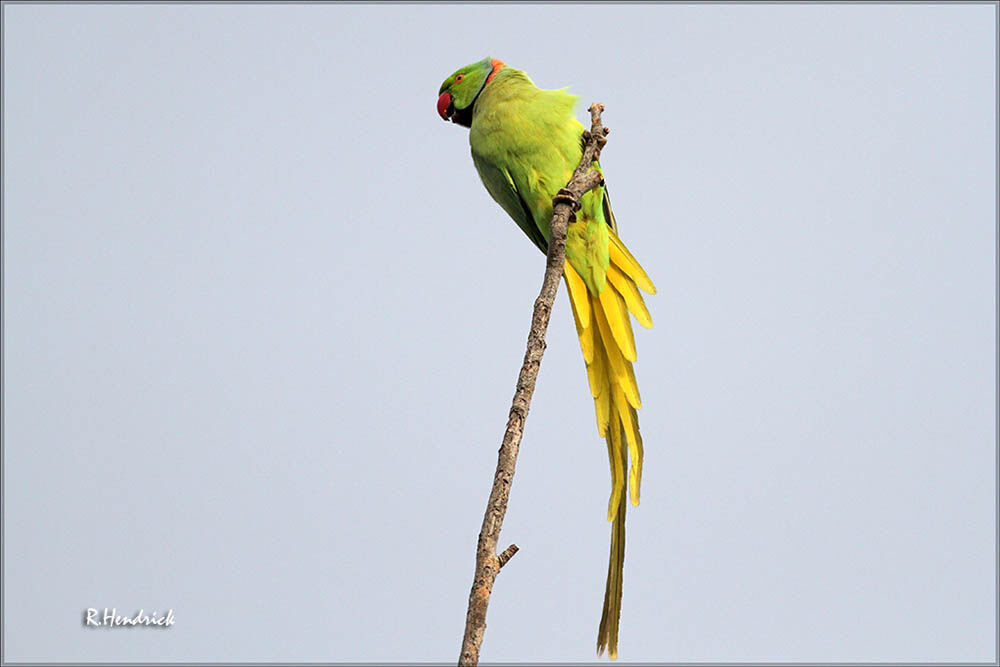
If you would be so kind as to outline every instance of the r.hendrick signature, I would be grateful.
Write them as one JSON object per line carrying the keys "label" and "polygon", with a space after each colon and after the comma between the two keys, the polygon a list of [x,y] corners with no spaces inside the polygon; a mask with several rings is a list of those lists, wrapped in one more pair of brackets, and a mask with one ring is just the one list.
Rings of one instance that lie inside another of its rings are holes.
{"label": "r.hendrick signature", "polygon": [[85,613],[84,625],[88,627],[132,627],[141,626],[168,627],[174,624],[173,610],[169,609],[164,615],[158,616],[155,611],[150,615],[144,613],[144,609],[140,609],[138,613],[131,617],[116,614],[116,608],[104,608],[103,616],[99,616],[98,610],[94,608],[88,608]]}

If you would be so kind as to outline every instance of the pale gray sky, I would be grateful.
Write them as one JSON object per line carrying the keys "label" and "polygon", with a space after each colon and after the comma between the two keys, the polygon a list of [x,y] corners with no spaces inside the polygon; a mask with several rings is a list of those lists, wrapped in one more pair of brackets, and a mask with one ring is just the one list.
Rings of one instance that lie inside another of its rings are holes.
{"label": "pale gray sky", "polygon": [[[995,658],[995,7],[991,5],[4,5],[5,660],[454,661],[458,655],[477,536],[544,259],[487,194],[474,173],[465,129],[441,122],[433,109],[441,80],[464,64],[492,55],[527,71],[541,87],[573,86],[583,105],[601,100],[612,133],[603,160],[623,237],[660,287],[648,303],[657,328],[637,331],[646,451],[642,504],[629,518],[620,659],[652,661],[987,661]],[[502,538],[522,548],[495,585],[482,657],[489,661],[594,659],[610,530],[605,518],[609,473],[565,296],[559,296]],[[87,630],[80,621],[86,607],[175,611],[169,630]]]}

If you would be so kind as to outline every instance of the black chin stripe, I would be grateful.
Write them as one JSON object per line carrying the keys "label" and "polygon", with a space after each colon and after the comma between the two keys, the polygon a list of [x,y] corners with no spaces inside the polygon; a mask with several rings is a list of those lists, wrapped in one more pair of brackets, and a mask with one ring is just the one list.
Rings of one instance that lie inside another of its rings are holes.
{"label": "black chin stripe", "polygon": [[471,105],[465,109],[460,110],[456,108],[452,117],[452,121],[464,127],[471,128],[472,118],[475,99]]}

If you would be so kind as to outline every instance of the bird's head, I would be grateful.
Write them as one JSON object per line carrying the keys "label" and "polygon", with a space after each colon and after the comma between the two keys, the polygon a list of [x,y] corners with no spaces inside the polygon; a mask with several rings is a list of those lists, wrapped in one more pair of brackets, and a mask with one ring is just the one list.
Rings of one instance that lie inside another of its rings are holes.
{"label": "bird's head", "polygon": [[489,57],[459,69],[445,80],[439,90],[439,98],[437,104],[437,111],[443,120],[449,120],[466,127],[471,127],[473,108],[476,100],[481,92],[497,72],[504,66],[503,62],[494,58]]}

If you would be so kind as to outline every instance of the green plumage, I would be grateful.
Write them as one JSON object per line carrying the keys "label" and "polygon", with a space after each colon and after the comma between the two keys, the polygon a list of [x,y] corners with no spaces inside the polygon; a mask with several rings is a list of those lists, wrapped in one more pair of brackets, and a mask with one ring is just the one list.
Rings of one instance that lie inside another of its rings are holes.
{"label": "green plumage", "polygon": [[[489,85],[483,85],[492,69],[490,58],[457,71],[450,79],[464,71],[463,81],[448,88],[455,91],[455,107],[459,108],[459,100],[469,100],[469,92],[478,82],[481,87],[472,100],[470,142],[473,162],[487,190],[542,252],[546,251],[554,196],[568,182],[582,155],[583,126],[572,114],[579,98],[563,90],[540,90],[523,71],[501,65],[492,76]],[[572,229],[567,238],[566,256],[591,290],[598,292],[603,289],[608,264],[607,229],[602,203],[604,189],[599,187],[584,195],[579,220],[586,221],[586,229]]]}

